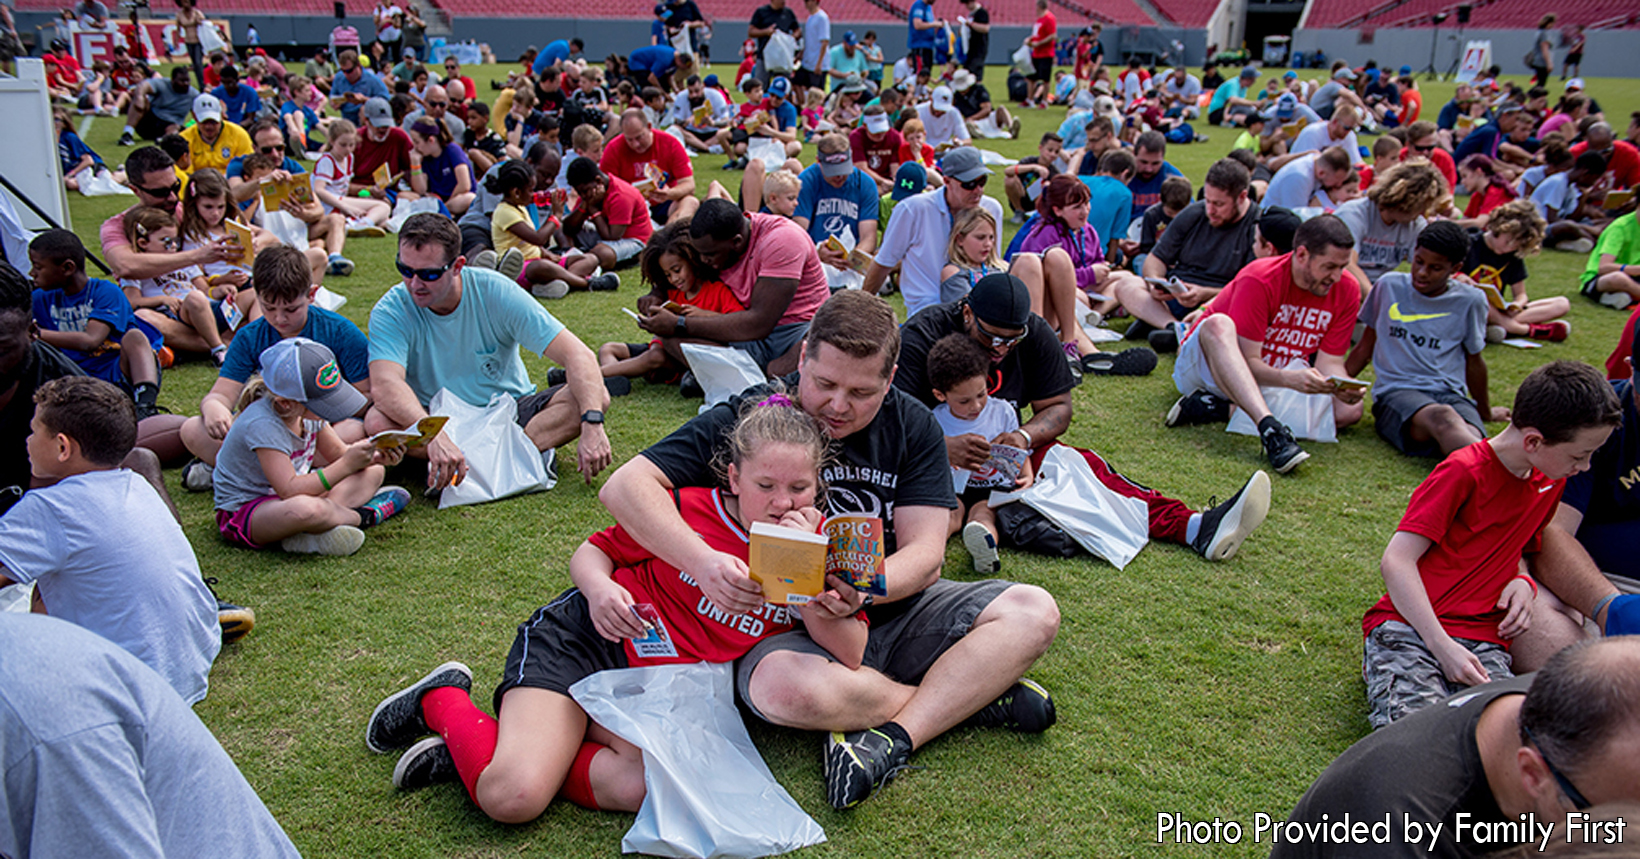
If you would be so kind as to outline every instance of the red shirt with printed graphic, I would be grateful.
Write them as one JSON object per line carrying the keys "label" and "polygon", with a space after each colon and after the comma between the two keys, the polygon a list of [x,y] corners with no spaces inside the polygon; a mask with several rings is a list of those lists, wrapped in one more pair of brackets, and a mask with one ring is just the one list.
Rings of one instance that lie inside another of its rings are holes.
{"label": "red shirt with printed graphic", "polygon": [[1293,253],[1253,261],[1241,270],[1214,301],[1202,318],[1221,312],[1231,316],[1240,337],[1262,342],[1261,359],[1278,369],[1294,358],[1308,359],[1317,352],[1341,356],[1348,351],[1361,299],[1359,285],[1347,271],[1324,297],[1298,288],[1291,278]]}

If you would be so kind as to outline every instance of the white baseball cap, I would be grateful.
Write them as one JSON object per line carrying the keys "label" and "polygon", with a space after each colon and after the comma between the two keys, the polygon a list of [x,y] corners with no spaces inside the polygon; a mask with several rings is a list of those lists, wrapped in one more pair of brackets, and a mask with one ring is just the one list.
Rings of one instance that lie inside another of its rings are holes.
{"label": "white baseball cap", "polygon": [[196,97],[193,103],[193,111],[196,121],[200,122],[209,121],[221,121],[223,117],[223,105],[218,98],[208,93],[202,93]]}
{"label": "white baseball cap", "polygon": [[932,105],[934,110],[941,112],[952,110],[953,94],[951,89],[944,84],[935,88],[932,95]]}

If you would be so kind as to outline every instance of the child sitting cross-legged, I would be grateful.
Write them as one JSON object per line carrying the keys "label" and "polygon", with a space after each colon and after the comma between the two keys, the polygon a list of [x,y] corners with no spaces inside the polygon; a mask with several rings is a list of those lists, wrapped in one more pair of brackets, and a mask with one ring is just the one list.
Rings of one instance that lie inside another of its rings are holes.
{"label": "child sitting cross-legged", "polygon": [[544,250],[555,242],[560,223],[552,217],[537,227],[528,212],[534,188],[535,176],[533,169],[523,161],[514,159],[505,162],[485,179],[486,190],[502,199],[492,215],[491,236],[498,258],[497,269],[537,297],[560,300],[572,290],[610,291],[618,286],[618,277],[611,273],[593,275],[600,265],[596,256],[586,253],[570,260]]}
{"label": "child sitting cross-legged", "polygon": [[[992,369],[990,355],[966,332],[941,337],[930,349],[927,358],[928,381],[934,397],[941,403],[932,412],[947,438],[973,434],[992,442],[1019,429],[1018,413],[1011,402],[987,395]],[[1000,572],[996,518],[987,501],[992,490],[1011,491],[1028,487],[1035,477],[1030,462],[1027,458],[1016,480],[994,470],[985,473],[953,468],[953,482],[959,503],[951,515],[949,533],[961,531],[965,545],[970,551],[976,572],[994,574]]]}
{"label": "child sitting cross-legged", "polygon": [[1363,664],[1371,724],[1377,729],[1467,687],[1512,676],[1511,640],[1531,626],[1534,613],[1563,609],[1550,593],[1540,592],[1528,572],[1527,556],[1540,550],[1543,530],[1555,516],[1566,479],[1587,469],[1595,452],[1622,421],[1622,409],[1612,388],[1597,370],[1578,362],[1556,361],[1531,372],[1518,389],[1510,425],[1494,437],[1451,454],[1417,488],[1382,557],[1381,570],[1388,592],[1365,614]]}
{"label": "child sitting cross-legged", "polygon": [[1484,358],[1486,299],[1479,291],[1452,278],[1469,253],[1469,235],[1452,221],[1437,221],[1419,233],[1409,273],[1385,273],[1363,302],[1357,320],[1367,327],[1344,363],[1349,376],[1357,376],[1370,360],[1377,374],[1372,389],[1372,409],[1378,433],[1406,455],[1443,455],[1486,438],[1485,421],[1508,421],[1508,409],[1490,407]]}
{"label": "child sitting cross-legged", "polygon": [[[222,335],[227,326],[208,296],[209,286],[204,273],[196,264],[152,278],[121,281],[121,285],[137,317],[153,326],[163,334],[167,345],[177,352],[208,353],[213,363],[220,368],[227,351]],[[126,212],[122,222],[126,238],[138,253],[175,253],[180,247],[177,222],[171,213],[155,207],[136,207]],[[233,287],[229,284],[226,298],[233,296]]]}
{"label": "child sitting cross-legged", "polygon": [[1485,230],[1471,230],[1471,247],[1461,271],[1475,282],[1494,286],[1508,306],[1502,311],[1488,305],[1487,338],[1488,342],[1499,342],[1510,336],[1555,341],[1564,341],[1570,332],[1570,322],[1562,319],[1570,310],[1570,301],[1562,295],[1533,300],[1528,297],[1526,286],[1527,271],[1523,257],[1538,253],[1547,225],[1529,200],[1515,200],[1492,209]]}
{"label": "child sitting cross-legged", "polygon": [[379,450],[368,437],[349,444],[342,442],[330,424],[355,416],[366,404],[365,396],[345,381],[332,352],[323,345],[299,336],[278,341],[260,356],[261,379],[253,379],[241,395],[239,412],[217,453],[213,479],[217,524],[224,538],[232,544],[255,549],[278,543],[286,552],[350,555],[364,543],[363,530],[401,511],[409,502],[409,493],[401,487],[381,488],[386,466],[397,464],[405,454],[402,445]]}

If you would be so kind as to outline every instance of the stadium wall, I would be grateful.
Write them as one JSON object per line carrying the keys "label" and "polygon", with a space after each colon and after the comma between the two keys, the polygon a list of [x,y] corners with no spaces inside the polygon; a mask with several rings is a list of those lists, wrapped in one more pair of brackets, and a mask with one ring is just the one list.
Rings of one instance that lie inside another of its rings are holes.
{"label": "stadium wall", "polygon": [[[1405,63],[1421,71],[1430,63],[1431,44],[1435,44],[1435,68],[1444,73],[1451,67],[1468,41],[1491,40],[1493,62],[1501,67],[1505,75],[1516,77],[1530,73],[1521,60],[1531,46],[1534,30],[1465,29],[1460,38],[1455,27],[1381,29],[1373,31],[1371,43],[1364,43],[1358,30],[1302,29],[1293,32],[1293,51],[1309,54],[1319,49],[1331,60],[1343,58],[1357,66],[1369,59],[1376,58],[1381,66],[1397,67]],[[1640,70],[1633,55],[1637,32],[1633,30],[1590,30],[1581,73],[1590,77],[1635,77]],[[1558,93],[1558,69],[1551,83],[1556,85],[1552,92]],[[1563,51],[1556,49],[1556,62],[1563,58]]]}

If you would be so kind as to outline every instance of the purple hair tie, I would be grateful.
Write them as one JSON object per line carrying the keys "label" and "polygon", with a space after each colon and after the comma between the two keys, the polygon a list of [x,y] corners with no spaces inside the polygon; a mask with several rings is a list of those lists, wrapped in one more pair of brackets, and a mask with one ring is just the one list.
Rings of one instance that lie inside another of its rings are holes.
{"label": "purple hair tie", "polygon": [[759,407],[772,406],[795,408],[797,404],[784,394],[778,393],[774,393],[765,398],[757,404]]}

